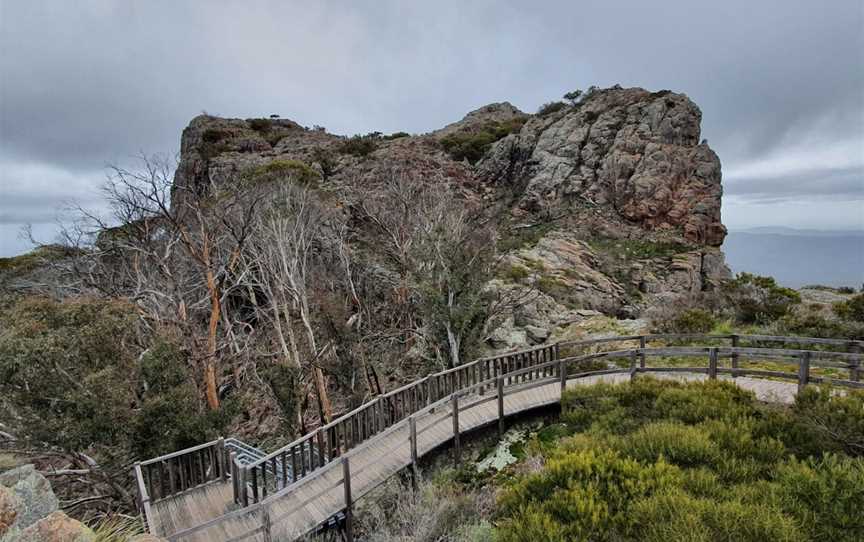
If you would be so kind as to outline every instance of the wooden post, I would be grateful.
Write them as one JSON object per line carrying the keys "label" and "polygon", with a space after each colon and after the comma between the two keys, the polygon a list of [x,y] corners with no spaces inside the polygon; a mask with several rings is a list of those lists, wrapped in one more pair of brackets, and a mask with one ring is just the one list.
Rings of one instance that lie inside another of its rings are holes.
{"label": "wooden post", "polygon": [[[258,489],[257,467],[253,465],[251,469],[251,477],[253,498],[253,502],[257,503],[259,499]],[[249,467],[247,466],[246,470],[249,471]]]}
{"label": "wooden post", "polygon": [[459,407],[458,394],[454,393],[451,398],[452,417],[454,437],[454,463],[458,468],[461,458],[460,436],[459,421]]}
{"label": "wooden post", "polygon": [[417,462],[418,458],[417,445],[416,420],[413,416],[409,417],[410,440],[411,462],[412,460],[411,471],[411,477],[413,490],[417,492],[418,486],[418,471]]}
{"label": "wooden post", "polygon": [[503,438],[504,430],[504,379],[502,376],[498,376],[496,380],[497,392],[498,416],[498,429],[499,439]]}
{"label": "wooden post", "polygon": [[230,457],[229,461],[232,484],[233,498],[233,502],[237,505],[240,501],[239,488],[238,473],[238,469],[236,456],[237,456],[236,452],[231,451],[229,458]]}
{"label": "wooden post", "polygon": [[862,365],[862,360],[860,359],[860,355],[862,351],[860,344],[856,343],[852,343],[851,352],[855,354],[859,354],[859,359],[853,360],[853,366],[850,370],[850,378],[852,381],[859,382],[861,379]]}
{"label": "wooden post", "polygon": [[241,499],[243,507],[247,507],[249,505],[248,484],[247,486],[248,474],[248,467],[245,466],[240,469],[240,480],[241,486],[240,490],[241,494]]}
{"label": "wooden post", "polygon": [[264,542],[272,542],[272,538],[271,531],[272,530],[271,519],[269,510],[269,506],[266,505],[261,508],[262,520],[262,528],[263,538]]}
{"label": "wooden post", "polygon": [[164,464],[167,469],[169,474],[169,478],[170,494],[173,495],[177,493],[176,483],[174,471],[171,460],[166,461],[168,462],[164,462]]}
{"label": "wooden post", "polygon": [[327,460],[324,453],[324,438],[320,428],[316,431],[317,435],[318,451],[319,463],[319,467],[323,467]]}
{"label": "wooden post", "polygon": [[646,366],[646,355],[644,351],[646,347],[646,338],[644,335],[639,337],[640,359],[640,367],[644,369]]}
{"label": "wooden post", "polygon": [[718,369],[718,351],[716,347],[709,349],[709,378],[716,381]]}
{"label": "wooden post", "polygon": [[559,365],[559,369],[560,389],[561,395],[563,399],[563,394],[566,388],[567,374],[567,367],[566,362],[560,360]]}
{"label": "wooden post", "polygon": [[229,456],[226,452],[225,443],[225,439],[220,436],[217,446],[218,467],[220,471],[220,475],[222,482],[227,481],[230,464],[230,460]]}
{"label": "wooden post", "polygon": [[634,379],[637,372],[637,350],[630,350],[630,371],[629,373],[631,381]]}
{"label": "wooden post", "polygon": [[348,457],[342,456],[344,494],[345,504],[345,533],[347,542],[353,542],[353,519],[352,508],[351,485],[351,479],[349,461]]}
{"label": "wooden post", "polygon": [[[731,357],[732,375],[734,379],[738,376],[739,360],[739,356],[738,352],[733,351]],[[736,333],[731,336],[732,346],[734,348],[739,348],[739,337]]]}
{"label": "wooden post", "polygon": [[801,353],[799,364],[798,393],[802,393],[809,381],[810,352],[805,351]]}

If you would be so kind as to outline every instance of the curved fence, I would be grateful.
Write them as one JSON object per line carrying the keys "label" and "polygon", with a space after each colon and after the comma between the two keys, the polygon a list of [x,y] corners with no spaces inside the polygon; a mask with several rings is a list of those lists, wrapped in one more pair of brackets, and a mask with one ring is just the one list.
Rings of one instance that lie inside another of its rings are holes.
{"label": "curved fence", "polygon": [[[406,466],[416,468],[417,458],[445,442],[452,442],[455,458],[459,457],[461,433],[496,422],[501,432],[507,415],[557,402],[569,380],[603,375],[672,372],[706,374],[708,378],[750,376],[796,382],[799,390],[812,382],[851,388],[864,388],[861,378],[864,342],[814,338],[755,335],[664,334],[620,336],[582,341],[566,341],[475,361],[456,368],[436,373],[380,396],[287,445],[245,465],[232,456],[216,441],[136,465],[136,475],[142,499],[142,510],[151,526],[151,494],[168,500],[178,493],[152,487],[152,478],[142,474],[141,466],[155,465],[174,470],[175,474],[160,474],[159,480],[189,479],[200,484],[179,491],[230,480],[235,510],[167,535],[169,540],[289,540],[309,533],[338,512],[345,511],[346,533],[351,540],[351,503]],[[672,359],[674,364],[651,362]]]}

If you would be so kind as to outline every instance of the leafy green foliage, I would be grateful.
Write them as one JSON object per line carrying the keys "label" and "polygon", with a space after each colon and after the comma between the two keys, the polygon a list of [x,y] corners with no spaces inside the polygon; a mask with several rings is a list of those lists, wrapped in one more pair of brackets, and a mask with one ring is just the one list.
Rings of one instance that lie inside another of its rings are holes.
{"label": "leafy green foliage", "polygon": [[203,441],[214,433],[224,421],[200,409],[196,389],[189,376],[187,355],[169,341],[159,340],[138,359],[136,353],[136,308],[125,302],[81,298],[64,302],[41,298],[23,298],[0,317],[0,390],[0,411],[20,438],[76,451],[95,449],[103,459],[122,458],[128,454],[149,456]]}
{"label": "leafy green foliage", "polygon": [[493,121],[485,124],[476,130],[465,130],[448,135],[442,138],[440,142],[445,151],[456,161],[468,160],[472,165],[485,155],[493,143],[512,133],[519,132],[526,121],[527,117],[516,117],[507,121]]}
{"label": "leafy green foliage", "polygon": [[675,316],[668,324],[667,331],[678,333],[708,333],[716,326],[716,320],[710,311],[698,308],[694,308],[683,311]]}
{"label": "leafy green foliage", "polygon": [[736,278],[725,285],[725,291],[736,310],[738,319],[744,323],[751,323],[764,324],[772,322],[788,314],[792,307],[801,302],[800,294],[795,290],[778,285],[774,278],[755,275],[748,273],[739,273]]}
{"label": "leafy green foliage", "polygon": [[379,131],[364,135],[356,135],[346,139],[337,146],[337,152],[344,154],[349,154],[358,157],[363,157],[367,156],[376,150],[378,145],[378,141],[381,137]]}
{"label": "leafy green foliage", "polygon": [[402,131],[398,132],[397,132],[384,136],[383,135],[383,139],[389,141],[402,138],[409,137],[410,137],[410,134],[406,132]]}
{"label": "leafy green foliage", "polygon": [[845,301],[836,303],[833,307],[834,312],[841,318],[857,322],[864,322],[864,293],[861,293]]}
{"label": "leafy green foliage", "polygon": [[542,104],[539,108],[536,115],[543,117],[554,113],[566,108],[567,104],[561,101],[553,101]]}
{"label": "leafy green foliage", "polygon": [[687,245],[675,242],[657,242],[649,240],[596,238],[589,241],[590,246],[595,250],[610,256],[618,260],[629,261],[658,258],[668,258],[674,255],[688,250]]}
{"label": "leafy green foliage", "polygon": [[45,245],[36,248],[28,253],[16,256],[0,258],[0,273],[8,273],[14,275],[20,275],[34,270],[47,261],[55,261],[75,255],[75,250],[59,245]]}
{"label": "leafy green foliage", "polygon": [[575,105],[583,94],[583,91],[579,89],[575,89],[575,90],[568,92],[563,95],[563,98],[571,103],[571,105]]}
{"label": "leafy green foliage", "polygon": [[253,168],[244,175],[244,180],[248,183],[257,183],[289,180],[302,185],[309,185],[313,184],[321,178],[321,175],[314,169],[302,161],[289,159],[288,160],[278,159]]}
{"label": "leafy green foliage", "polygon": [[852,541],[864,538],[864,521],[859,510],[864,498],[864,460],[860,456],[864,426],[864,393],[852,392],[841,398],[824,390],[806,390],[791,409],[758,405],[751,394],[728,383],[712,381],[686,384],[642,378],[628,384],[581,387],[565,392],[563,422],[580,433],[561,440],[540,472],[517,478],[500,497],[497,537],[505,541],[552,540],[666,541],[671,540],[719,541],[812,540]]}
{"label": "leafy green foliage", "polygon": [[269,119],[259,118],[248,120],[249,127],[255,131],[264,133],[270,131],[273,122]]}

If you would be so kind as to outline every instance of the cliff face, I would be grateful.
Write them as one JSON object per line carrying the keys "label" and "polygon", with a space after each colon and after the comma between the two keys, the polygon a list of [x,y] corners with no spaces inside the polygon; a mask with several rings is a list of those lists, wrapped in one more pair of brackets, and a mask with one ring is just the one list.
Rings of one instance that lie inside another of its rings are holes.
{"label": "cliff face", "polygon": [[[541,114],[527,115],[508,103],[490,104],[437,131],[422,135],[394,134],[346,138],[330,134],[321,128],[307,129],[285,119],[241,120],[199,116],[184,130],[175,186],[203,190],[209,185],[233,182],[246,172],[275,161],[307,164],[319,174],[318,187],[334,196],[338,205],[347,209],[362,193],[375,190],[378,180],[395,171],[418,176],[433,182],[448,182],[469,201],[480,202],[500,210],[502,239],[521,229],[532,232],[518,245],[509,244],[508,264],[540,273],[511,272],[498,287],[541,285],[541,299],[522,325],[549,329],[579,315],[571,311],[597,311],[616,316],[633,316],[646,306],[673,296],[709,288],[717,279],[729,275],[719,248],[727,232],[720,219],[722,189],[720,159],[700,137],[701,110],[683,94],[616,88],[592,91],[575,104],[560,104]],[[528,335],[503,340],[506,344],[532,341]]]}
{"label": "cliff face", "polygon": [[727,232],[719,217],[722,192],[720,160],[707,144],[699,142],[701,110],[684,95],[664,91],[653,93],[640,89],[610,89],[592,94],[576,107],[567,107],[545,116],[533,116],[519,132],[500,141],[480,165],[481,174],[498,181],[525,185],[518,204],[523,208],[536,211],[578,200],[612,208],[624,219],[649,230],[677,230],[688,242],[720,247]]}

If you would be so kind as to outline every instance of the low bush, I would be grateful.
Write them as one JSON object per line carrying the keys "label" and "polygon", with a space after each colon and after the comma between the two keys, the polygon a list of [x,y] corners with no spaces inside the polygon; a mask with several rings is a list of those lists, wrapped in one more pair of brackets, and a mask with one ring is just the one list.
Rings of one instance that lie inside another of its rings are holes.
{"label": "low bush", "polygon": [[474,163],[484,156],[494,142],[520,130],[526,121],[526,117],[516,117],[507,121],[495,121],[484,124],[479,130],[467,130],[454,133],[444,137],[439,141],[445,151],[456,161],[468,160],[470,163]]}
{"label": "low bush", "polygon": [[251,129],[258,132],[268,132],[271,128],[273,122],[269,119],[258,118],[247,121]]}
{"label": "low bush", "polygon": [[397,132],[384,136],[383,135],[383,139],[389,141],[397,139],[405,138],[406,137],[410,137],[410,134],[406,132],[402,131],[398,132]]}
{"label": "low bush", "polygon": [[669,323],[668,328],[670,332],[677,333],[707,333],[711,331],[716,324],[715,318],[709,311],[702,309],[695,308],[686,310],[673,318]]}
{"label": "low bush", "polygon": [[558,540],[662,541],[671,540],[801,541],[808,540],[855,541],[864,539],[864,519],[859,510],[864,498],[864,458],[858,457],[864,445],[864,392],[850,392],[843,396],[832,395],[828,390],[806,389],[791,408],[759,405],[751,394],[724,382],[681,383],[641,378],[628,384],[587,386],[565,392],[562,418],[568,429],[582,432],[562,439],[550,452],[543,471],[516,478],[500,497],[496,535],[501,541]]}
{"label": "low bush", "polygon": [[321,178],[321,175],[314,169],[302,161],[289,159],[277,159],[251,169],[244,176],[244,182],[255,184],[278,181],[290,181],[302,185],[312,185]]}
{"label": "low bush", "polygon": [[790,312],[793,307],[801,302],[800,294],[795,290],[778,285],[773,278],[743,273],[739,273],[736,278],[724,284],[724,290],[729,299],[731,305],[735,308],[738,320],[744,323],[768,324],[777,320]]}
{"label": "low bush", "polygon": [[836,315],[844,319],[859,322],[864,322],[864,293],[861,293],[845,301],[839,302],[833,305],[833,309]]}
{"label": "low bush", "polygon": [[[189,372],[191,365],[188,354],[168,338],[154,337],[152,346],[139,356],[135,353],[140,331],[136,326],[138,315],[134,306],[125,302],[83,298],[62,302],[41,298],[23,298],[0,316],[0,416],[15,435],[26,442],[43,443],[66,450],[90,451],[105,465],[129,456],[149,457],[208,440],[225,425],[231,409],[224,408],[217,416],[204,410],[198,402],[197,390]],[[8,407],[14,409],[14,415],[3,410]]]}
{"label": "low bush", "polygon": [[567,104],[561,101],[553,101],[542,104],[538,109],[537,114],[540,117],[550,115],[563,109],[567,108]]}
{"label": "low bush", "polygon": [[356,135],[342,141],[336,148],[337,152],[343,154],[347,154],[358,157],[365,157],[374,152],[377,148],[378,144],[377,142],[380,137],[378,133],[363,135]]}
{"label": "low bush", "polygon": [[710,433],[703,428],[685,425],[678,422],[656,422],[647,425],[629,434],[620,445],[624,454],[640,461],[653,463],[663,458],[673,464],[686,467],[692,467],[713,464],[718,458],[720,451],[719,445],[712,441]]}

